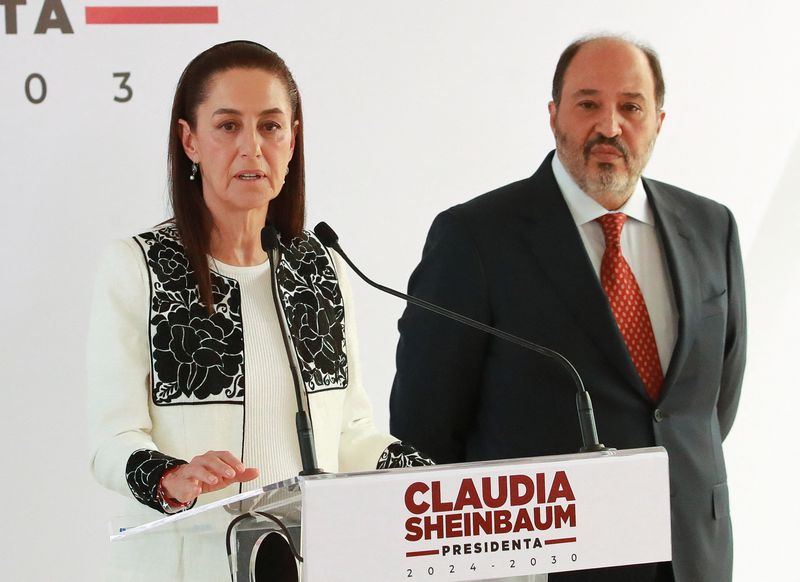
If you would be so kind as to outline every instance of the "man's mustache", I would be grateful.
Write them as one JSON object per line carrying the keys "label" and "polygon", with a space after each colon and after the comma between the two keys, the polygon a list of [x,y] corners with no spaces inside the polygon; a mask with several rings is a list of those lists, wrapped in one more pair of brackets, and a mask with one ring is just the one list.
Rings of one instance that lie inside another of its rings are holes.
{"label": "man's mustache", "polygon": [[627,165],[629,158],[629,153],[625,145],[616,137],[609,138],[602,135],[598,134],[587,141],[583,149],[584,158],[588,161],[589,156],[593,147],[597,145],[604,145],[614,147],[623,157]]}

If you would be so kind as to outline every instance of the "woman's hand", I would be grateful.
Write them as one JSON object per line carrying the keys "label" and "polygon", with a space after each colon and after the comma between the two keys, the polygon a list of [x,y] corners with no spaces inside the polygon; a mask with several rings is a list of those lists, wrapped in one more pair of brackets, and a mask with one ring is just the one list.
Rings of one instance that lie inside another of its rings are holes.
{"label": "woman's hand", "polygon": [[204,454],[195,457],[188,463],[179,466],[167,471],[161,479],[161,488],[166,496],[181,503],[189,503],[201,494],[220,490],[235,482],[245,482],[255,479],[259,474],[258,469],[245,467],[238,458],[228,451],[209,451]]}

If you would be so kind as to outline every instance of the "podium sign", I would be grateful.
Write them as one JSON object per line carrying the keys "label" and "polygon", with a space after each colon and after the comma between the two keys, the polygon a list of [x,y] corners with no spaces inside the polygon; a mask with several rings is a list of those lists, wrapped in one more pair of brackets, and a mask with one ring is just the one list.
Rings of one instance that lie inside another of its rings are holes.
{"label": "podium sign", "polygon": [[[671,560],[668,458],[664,448],[653,448],[365,472],[296,477],[261,489],[222,499],[144,524],[120,523],[113,529],[112,541],[148,539],[163,548],[190,549],[191,558],[183,566],[194,568],[203,579],[228,580],[250,582],[254,566],[260,564],[260,543],[274,531],[281,531],[297,545],[297,530],[299,526],[303,582],[399,581],[411,579],[460,581],[489,579]],[[225,554],[226,539],[231,541],[231,559]]]}
{"label": "podium sign", "polygon": [[476,580],[671,560],[668,460],[663,447],[644,449],[419,468],[348,475],[346,479],[300,479],[303,496],[302,531],[304,553],[308,553],[303,579],[309,581],[342,582],[356,580]]}

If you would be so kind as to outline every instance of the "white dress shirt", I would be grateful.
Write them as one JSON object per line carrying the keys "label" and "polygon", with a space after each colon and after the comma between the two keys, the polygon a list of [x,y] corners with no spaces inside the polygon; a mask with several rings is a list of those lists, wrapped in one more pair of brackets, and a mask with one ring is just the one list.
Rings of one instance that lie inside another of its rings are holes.
{"label": "white dress shirt", "polygon": [[[656,230],[654,215],[641,180],[639,180],[632,196],[618,211],[629,216],[621,232],[622,253],[630,266],[642,293],[649,313],[663,372],[665,375],[676,343],[678,315],[671,281],[662,245]],[[555,154],[551,163],[555,178],[578,229],[588,256],[599,279],[602,259],[605,248],[605,240],[601,225],[594,220],[610,211],[582,191]]]}

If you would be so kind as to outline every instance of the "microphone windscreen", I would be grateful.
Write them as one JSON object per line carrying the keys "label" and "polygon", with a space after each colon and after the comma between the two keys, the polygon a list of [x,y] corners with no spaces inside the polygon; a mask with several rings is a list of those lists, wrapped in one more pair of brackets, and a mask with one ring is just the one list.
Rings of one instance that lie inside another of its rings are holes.
{"label": "microphone windscreen", "polygon": [[338,244],[338,236],[332,228],[324,221],[317,224],[313,229],[315,234],[322,244],[327,247],[333,247]]}
{"label": "microphone windscreen", "polygon": [[269,253],[273,250],[277,248],[279,243],[277,229],[271,224],[261,229],[261,244],[264,251]]}

